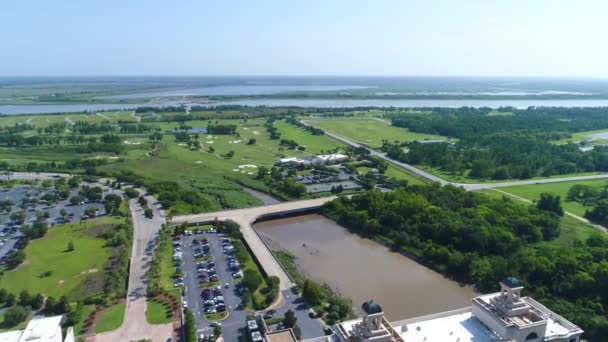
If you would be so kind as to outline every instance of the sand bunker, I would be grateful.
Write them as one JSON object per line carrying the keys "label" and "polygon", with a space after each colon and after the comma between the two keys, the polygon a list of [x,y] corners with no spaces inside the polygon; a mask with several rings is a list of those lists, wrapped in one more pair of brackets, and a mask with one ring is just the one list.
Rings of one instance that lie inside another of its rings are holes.
{"label": "sand bunker", "polygon": [[241,169],[246,168],[257,168],[257,166],[253,164],[242,164],[244,165],[240,165],[237,167]]}
{"label": "sand bunker", "polygon": [[129,145],[139,145],[143,143],[140,142],[134,142],[127,140],[126,140],[122,143]]}
{"label": "sand bunker", "polygon": [[251,132],[255,135],[259,135],[260,133],[257,131],[256,131]]}
{"label": "sand bunker", "polygon": [[229,144],[237,144],[243,141],[241,140],[232,140],[234,141],[229,141]]}

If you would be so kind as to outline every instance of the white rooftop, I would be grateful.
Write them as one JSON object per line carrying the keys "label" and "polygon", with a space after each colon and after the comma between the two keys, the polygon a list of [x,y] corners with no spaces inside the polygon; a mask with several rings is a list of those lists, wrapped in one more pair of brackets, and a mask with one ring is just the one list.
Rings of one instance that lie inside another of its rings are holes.
{"label": "white rooftop", "polygon": [[420,317],[414,319],[391,323],[403,340],[410,342],[451,342],[449,341],[460,342],[472,341],[479,342],[488,342],[499,341],[498,337],[477,319],[472,314],[470,308],[458,310],[445,313],[445,316],[438,314]]}
{"label": "white rooftop", "polygon": [[62,340],[61,322],[63,317],[62,315],[58,315],[58,316],[34,318],[30,321],[24,330],[18,330],[0,333],[0,342],[61,342]]}
{"label": "white rooftop", "polygon": [[18,330],[14,330],[16,331],[10,331],[2,333],[0,333],[0,342],[18,342],[22,334],[22,331]]}

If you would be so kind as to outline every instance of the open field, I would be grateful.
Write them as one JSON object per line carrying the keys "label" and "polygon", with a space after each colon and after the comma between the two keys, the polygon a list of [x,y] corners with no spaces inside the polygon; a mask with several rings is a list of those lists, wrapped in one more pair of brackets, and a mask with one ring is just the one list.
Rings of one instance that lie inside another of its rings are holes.
{"label": "open field", "polygon": [[338,148],[345,148],[345,144],[324,135],[319,136],[310,134],[308,131],[290,124],[283,120],[275,121],[275,125],[281,134],[281,139],[295,140],[300,145],[306,146],[306,151],[303,153],[310,153],[315,154],[320,153]]}
{"label": "open field", "polygon": [[586,210],[592,208],[577,202],[565,201],[568,191],[573,185],[577,184],[586,185],[598,188],[602,188],[608,185],[608,180],[599,179],[599,180],[576,181],[572,182],[564,182],[515,186],[501,188],[499,189],[533,201],[538,199],[541,193],[546,192],[552,193],[560,196],[562,200],[562,205],[564,210],[580,216],[583,216]]}
{"label": "open field", "polygon": [[95,328],[96,333],[100,333],[105,332],[112,331],[119,328],[122,324],[124,318],[125,308],[126,308],[125,303],[121,303],[112,306],[106,309],[102,315]]}
{"label": "open field", "polygon": [[124,122],[136,122],[137,120],[132,116],[133,111],[119,111],[115,112],[107,112],[102,114],[106,115],[114,120]]}
{"label": "open field", "polygon": [[382,140],[394,141],[435,140],[442,140],[447,138],[439,135],[425,134],[411,132],[406,129],[392,126],[380,120],[365,118],[350,119],[344,118],[342,119],[311,120],[310,122],[316,126],[344,136],[360,143],[368,145],[371,147],[378,147],[382,145]]}
{"label": "open field", "polygon": [[[17,294],[24,289],[34,294],[40,293],[57,298],[64,295],[69,296],[76,292],[82,293],[87,292],[80,288],[88,281],[97,282],[103,279],[104,268],[111,255],[111,248],[104,248],[105,240],[96,237],[98,233],[124,221],[120,218],[108,217],[100,217],[92,220],[52,227],[43,238],[32,240],[25,249],[26,259],[24,263],[13,270],[6,270],[0,281],[0,287],[12,293]],[[65,251],[69,241],[74,242],[75,250],[70,252]],[[51,271],[50,275],[44,274]]]}

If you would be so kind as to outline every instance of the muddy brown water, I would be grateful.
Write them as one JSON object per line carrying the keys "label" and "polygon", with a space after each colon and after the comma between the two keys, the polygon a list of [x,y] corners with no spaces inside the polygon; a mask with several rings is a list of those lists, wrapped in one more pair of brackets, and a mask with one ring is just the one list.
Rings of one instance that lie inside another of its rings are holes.
{"label": "muddy brown water", "polygon": [[331,220],[317,214],[310,214],[255,223],[254,227],[266,243],[273,249],[286,250],[295,256],[298,269],[306,276],[320,283],[326,283],[343,296],[351,299],[356,309],[366,300],[373,299],[381,305],[388,319],[392,321],[449,310],[467,307],[475,293],[470,287],[462,287],[456,282],[445,278],[436,272],[400,254],[391,252],[388,248],[373,241],[359,237]]}

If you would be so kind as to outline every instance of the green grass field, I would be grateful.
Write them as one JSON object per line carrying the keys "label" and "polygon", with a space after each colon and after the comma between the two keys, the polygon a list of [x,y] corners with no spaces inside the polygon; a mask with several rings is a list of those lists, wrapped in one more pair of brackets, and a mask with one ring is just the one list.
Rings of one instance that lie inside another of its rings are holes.
{"label": "green grass field", "polygon": [[290,124],[282,120],[275,122],[275,126],[281,134],[281,139],[295,140],[300,145],[306,146],[306,151],[303,153],[315,154],[319,154],[323,152],[337,148],[344,149],[346,146],[342,143],[325,135],[321,136],[312,135],[308,131]]}
{"label": "green grass field", "polygon": [[[103,276],[104,268],[111,255],[111,249],[104,247],[105,240],[95,237],[98,232],[124,222],[122,218],[102,217],[80,223],[69,224],[50,228],[48,232],[43,238],[32,240],[25,249],[26,260],[14,270],[7,270],[0,279],[0,287],[16,295],[23,290],[27,290],[33,294],[40,293],[57,298],[64,295],[69,296],[77,291],[83,293],[80,288],[86,281]],[[66,252],[67,243],[71,241],[75,244],[75,250],[71,252]],[[51,271],[50,275],[44,274]]]}
{"label": "green grass field", "polygon": [[115,330],[119,328],[122,324],[124,318],[125,308],[126,308],[125,303],[121,303],[112,306],[108,308],[104,311],[95,328],[95,333],[101,333]]}
{"label": "green grass field", "polygon": [[344,136],[351,139],[374,148],[381,146],[383,140],[393,141],[436,140],[448,139],[440,135],[424,134],[411,132],[406,129],[392,126],[383,121],[374,119],[364,118],[346,119],[338,119],[310,120],[311,123],[319,127]]}
{"label": "green grass field", "polygon": [[[165,180],[174,180],[184,187],[202,191],[216,199],[218,206],[214,209],[219,209],[221,205],[225,207],[241,207],[261,204],[259,200],[252,196],[242,192],[239,183],[262,190],[269,190],[263,181],[255,179],[258,166],[272,167],[277,159],[285,157],[302,157],[319,153],[323,150],[343,146],[338,142],[328,137],[314,135],[282,122],[276,123],[284,138],[292,137],[301,144],[308,145],[306,151],[293,150],[280,146],[278,140],[270,140],[264,126],[265,120],[249,120],[246,124],[239,120],[221,120],[223,124],[229,123],[240,124],[237,131],[241,137],[226,135],[211,135],[201,134],[199,138],[202,145],[201,150],[192,150],[183,143],[176,142],[173,134],[165,134],[157,155],[149,157],[142,155],[129,158],[121,162],[109,164],[98,169],[109,171],[129,169],[154,179]],[[207,121],[189,122],[188,125],[195,127],[206,127]],[[178,125],[174,123],[162,123],[160,128],[171,130]],[[233,150],[235,155],[229,159],[222,156]],[[255,144],[249,145],[248,141],[252,138],[256,140]],[[210,152],[209,147],[213,147],[214,152]]]}
{"label": "green grass field", "polygon": [[161,302],[153,301],[148,301],[146,309],[146,318],[149,324],[164,324],[172,322],[172,312],[170,307],[166,304]]}
{"label": "green grass field", "polygon": [[564,210],[580,216],[583,216],[586,210],[592,208],[576,202],[565,201],[568,191],[573,185],[578,184],[586,185],[594,187],[601,188],[608,185],[608,180],[604,179],[600,179],[598,180],[591,180],[568,182],[563,182],[543,184],[526,185],[505,187],[499,189],[533,201],[538,199],[541,193],[546,192],[552,193],[560,196],[562,200],[562,205]]}

